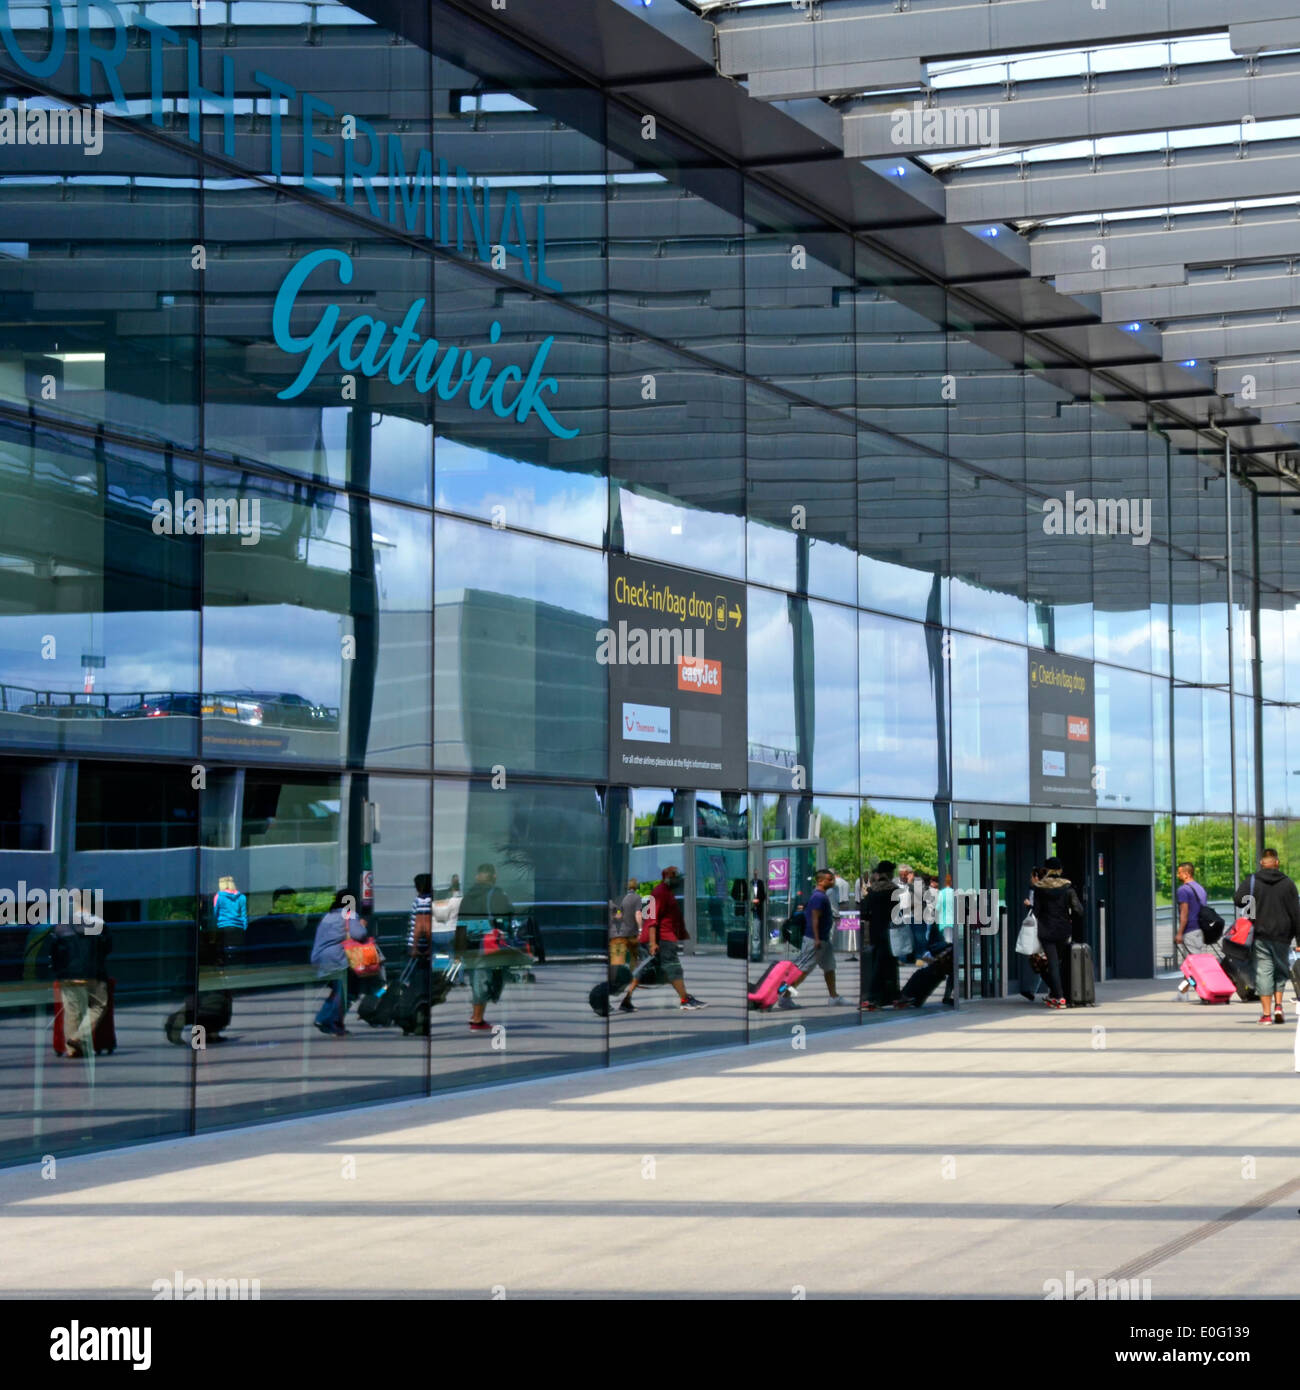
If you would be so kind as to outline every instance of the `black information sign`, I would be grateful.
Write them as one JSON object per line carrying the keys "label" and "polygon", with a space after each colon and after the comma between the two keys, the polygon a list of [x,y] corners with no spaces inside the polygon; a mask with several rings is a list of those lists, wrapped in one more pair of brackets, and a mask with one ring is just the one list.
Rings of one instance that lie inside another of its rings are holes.
{"label": "black information sign", "polygon": [[1096,795],[1093,782],[1095,750],[1094,664],[1069,657],[1031,651],[1029,661],[1029,739],[1031,800],[1036,803],[1063,806],[1096,806]]}
{"label": "black information sign", "polygon": [[741,789],[747,780],[747,682],[746,593],[743,585],[657,564],[610,555],[609,626],[599,633],[598,659],[608,667],[610,700],[610,780],[617,783],[707,789]]}

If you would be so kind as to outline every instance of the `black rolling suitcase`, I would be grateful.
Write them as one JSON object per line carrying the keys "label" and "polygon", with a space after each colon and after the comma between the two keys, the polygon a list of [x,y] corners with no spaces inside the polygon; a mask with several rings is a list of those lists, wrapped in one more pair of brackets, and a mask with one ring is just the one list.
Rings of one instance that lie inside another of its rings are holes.
{"label": "black rolling suitcase", "polygon": [[627,965],[623,964],[609,969],[609,979],[596,985],[589,993],[588,1000],[590,1006],[599,1017],[607,1017],[610,1011],[610,996],[625,989],[631,983],[632,973]]}
{"label": "black rolling suitcase", "polygon": [[367,992],[358,1004],[358,1017],[364,1022],[373,1027],[393,1026],[396,1022],[399,991],[395,985],[386,983],[376,990]]}
{"label": "black rolling suitcase", "polygon": [[1095,1006],[1095,976],[1091,948],[1087,944],[1075,942],[1071,946],[1069,965],[1068,1002],[1070,1007]]}
{"label": "black rolling suitcase", "polygon": [[185,1038],[183,1031],[186,1027],[198,1026],[203,1028],[207,1041],[212,1041],[230,1024],[233,1014],[233,993],[229,991],[200,992],[197,997],[197,1007],[189,1000],[182,1009],[175,1010],[167,1019],[165,1025],[165,1034],[169,1042],[179,1045],[188,1045],[189,1039]]}
{"label": "black rolling suitcase", "polygon": [[952,951],[945,951],[938,957],[915,971],[903,987],[900,1001],[915,1007],[921,1006],[952,970]]}
{"label": "black rolling suitcase", "polygon": [[1250,947],[1238,947],[1232,942],[1225,940],[1220,945],[1220,957],[1223,968],[1241,1000],[1248,1002],[1258,998],[1255,982],[1254,964]]}

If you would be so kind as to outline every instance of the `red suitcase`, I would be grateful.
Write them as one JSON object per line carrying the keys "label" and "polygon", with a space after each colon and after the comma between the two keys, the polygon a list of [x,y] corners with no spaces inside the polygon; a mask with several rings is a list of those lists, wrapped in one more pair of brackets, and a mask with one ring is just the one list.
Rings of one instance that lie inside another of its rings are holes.
{"label": "red suitcase", "polygon": [[750,1006],[764,1010],[772,1008],[777,1002],[780,995],[790,983],[798,977],[800,972],[793,961],[782,961],[774,964],[767,970],[753,990],[748,995]]}
{"label": "red suitcase", "polygon": [[[107,982],[108,994],[107,1005],[93,1032],[93,1047],[96,1054],[106,1053],[111,1054],[116,1047],[114,1007],[115,1001],[115,980],[110,978]],[[59,981],[54,981],[53,1051],[60,1057],[66,1054],[63,1007]]]}
{"label": "red suitcase", "polygon": [[1184,977],[1194,987],[1199,998],[1208,1003],[1227,1003],[1237,990],[1225,972],[1217,956],[1209,953],[1190,954],[1183,960],[1181,969]]}

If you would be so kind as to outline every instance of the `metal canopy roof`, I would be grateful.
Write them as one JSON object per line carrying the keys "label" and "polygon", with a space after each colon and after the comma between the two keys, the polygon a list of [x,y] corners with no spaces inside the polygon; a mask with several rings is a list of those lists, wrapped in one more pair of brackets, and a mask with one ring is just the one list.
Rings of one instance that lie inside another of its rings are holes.
{"label": "metal canopy roof", "polygon": [[[924,170],[944,191],[943,223],[874,235],[882,244],[1086,361],[1150,402],[1170,402],[1185,423],[1222,425],[1236,446],[1253,454],[1252,469],[1286,474],[1300,431],[1300,0],[1110,0],[1102,7],[1042,0],[679,0],[714,27],[718,70],[744,85],[751,99],[818,98],[840,118],[843,161],[891,165],[900,184]],[[1000,272],[965,262],[959,233],[997,227]],[[1035,280],[1016,279],[1017,264],[1026,264]]]}

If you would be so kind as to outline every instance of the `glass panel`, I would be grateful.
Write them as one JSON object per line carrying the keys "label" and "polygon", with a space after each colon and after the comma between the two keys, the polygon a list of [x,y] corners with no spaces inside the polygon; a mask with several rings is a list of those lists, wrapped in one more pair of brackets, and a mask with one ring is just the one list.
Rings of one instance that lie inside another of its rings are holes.
{"label": "glass panel", "polygon": [[[360,1007],[370,992],[398,988],[405,960],[412,873],[427,868],[430,790],[424,781],[269,772],[239,773],[231,795],[220,786],[205,795],[198,992],[168,1019],[169,1040],[188,1044],[194,1023],[205,1030],[197,1051],[196,1127],[202,1131],[297,1112],[343,1107],[426,1091],[427,1042],[394,1026],[370,1028]],[[345,932],[370,934],[386,959],[375,973],[351,971],[342,943]],[[341,1024],[351,1037],[329,1036]]]}
{"label": "glass panel", "polygon": [[432,676],[429,628],[431,518],[426,514],[346,495],[209,468],[206,501],[232,520],[229,533],[205,536],[203,747],[209,755],[427,767]]}
{"label": "glass panel", "polygon": [[198,748],[198,551],[192,537],[157,527],[155,504],[170,507],[175,495],[197,496],[197,465],[171,456],[156,456],[48,428],[0,422],[0,613],[6,633],[0,653],[0,735],[10,747],[100,751],[107,754],[168,753],[191,760]]}
{"label": "glass panel", "polygon": [[610,346],[610,545],[647,558],[742,578],[745,564],[744,384],[738,379],[634,338],[615,336]]}
{"label": "glass panel", "polygon": [[859,617],[860,761],[863,792],[898,792],[927,797],[946,794],[947,703],[944,635],[940,629],[861,613]]}
{"label": "glass panel", "polygon": [[1093,773],[1097,784],[1097,806],[1109,809],[1145,809],[1154,806],[1153,757],[1167,762],[1167,746],[1155,743],[1152,710],[1152,679],[1143,675],[1099,664],[1094,669],[1096,737],[1095,752],[1099,772]]}
{"label": "glass panel", "polygon": [[1028,706],[1028,662],[1026,649],[953,633],[951,651],[953,794],[957,799],[1025,804],[1029,801]]}
{"label": "glass panel", "polygon": [[[199,441],[196,387],[199,297],[204,275],[193,263],[193,247],[199,240],[197,165],[184,155],[106,123],[95,151],[87,118],[84,144],[0,144],[0,293],[8,307],[0,324],[0,400],[20,407],[190,448]],[[0,97],[13,106],[22,98],[35,111],[56,106],[0,75]],[[80,106],[61,116],[81,122]]]}
{"label": "glass panel", "polygon": [[748,703],[749,773],[751,786],[774,788],[824,787],[832,791],[857,790],[857,632],[854,611],[834,605],[794,598],[750,586],[749,595],[748,661],[749,665]]}
{"label": "glass panel", "polygon": [[[603,1065],[607,1022],[595,1014],[586,997],[603,973],[609,920],[605,807],[594,788],[517,783],[495,790],[489,782],[438,780],[434,788],[433,884],[436,895],[447,891],[445,917],[454,924],[453,952],[464,962],[460,980],[432,1015],[432,1086],[437,1089]],[[471,1031],[470,1022],[489,1026]],[[457,898],[453,877],[463,890]]]}
{"label": "glass panel", "polygon": [[607,689],[605,669],[597,662],[598,631],[608,616],[606,566],[601,553],[440,517],[436,525],[436,617],[435,763],[439,768],[465,771],[504,768],[506,773],[549,772],[570,777],[604,778],[607,767]]}

